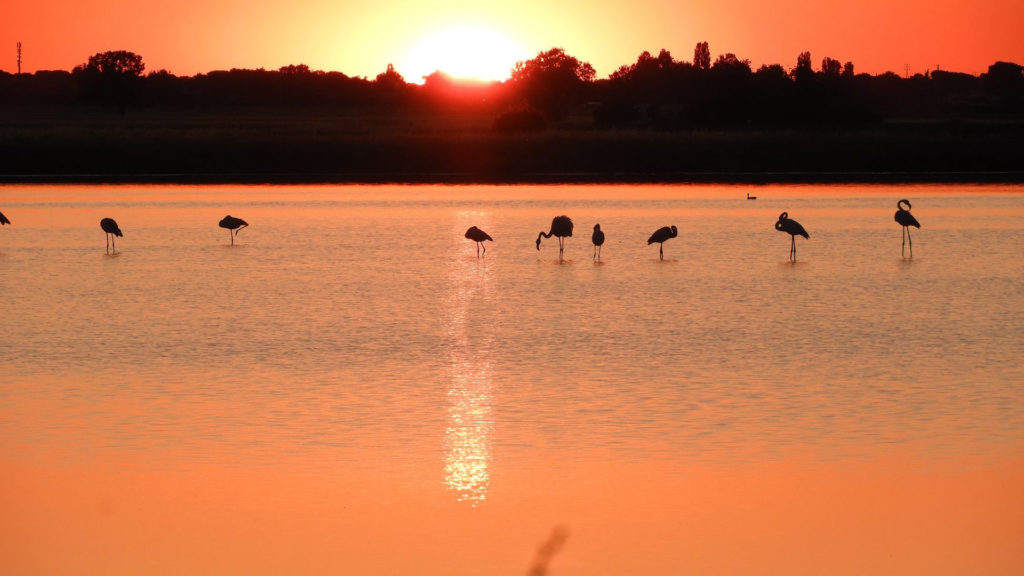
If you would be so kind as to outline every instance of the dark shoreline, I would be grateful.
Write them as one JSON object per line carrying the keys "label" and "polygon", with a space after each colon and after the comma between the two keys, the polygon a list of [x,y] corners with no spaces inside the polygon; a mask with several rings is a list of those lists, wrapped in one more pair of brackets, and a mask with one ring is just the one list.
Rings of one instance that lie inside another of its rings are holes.
{"label": "dark shoreline", "polygon": [[739,126],[671,131],[596,129],[585,115],[562,127],[534,132],[506,134],[494,132],[490,114],[343,114],[330,110],[256,109],[222,110],[144,109],[121,116],[101,108],[0,108],[0,183],[355,184],[529,184],[654,183],[1024,183],[1024,117],[947,118],[928,121],[888,121],[864,124]]}
{"label": "dark shoreline", "polygon": [[511,178],[487,178],[472,174],[209,174],[0,174],[0,185],[24,184],[35,185],[64,184],[128,184],[239,185],[388,185],[510,185],[637,184],[746,184],[755,185],[790,184],[1024,184],[1024,171],[999,172],[779,172],[629,173],[576,173],[526,174]]}

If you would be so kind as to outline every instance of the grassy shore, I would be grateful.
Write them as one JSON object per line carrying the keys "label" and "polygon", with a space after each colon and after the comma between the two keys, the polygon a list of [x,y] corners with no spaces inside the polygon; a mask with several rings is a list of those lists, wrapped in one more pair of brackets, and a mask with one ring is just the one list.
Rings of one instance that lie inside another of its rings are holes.
{"label": "grassy shore", "polygon": [[584,115],[563,126],[537,133],[505,135],[491,131],[492,114],[367,113],[341,110],[277,109],[206,110],[162,109],[131,110],[123,117],[108,108],[0,108],[0,182],[94,181],[245,182],[618,182],[752,181],[1024,181],[1024,119],[970,119],[883,123],[853,126],[707,129],[669,132],[594,129]]}

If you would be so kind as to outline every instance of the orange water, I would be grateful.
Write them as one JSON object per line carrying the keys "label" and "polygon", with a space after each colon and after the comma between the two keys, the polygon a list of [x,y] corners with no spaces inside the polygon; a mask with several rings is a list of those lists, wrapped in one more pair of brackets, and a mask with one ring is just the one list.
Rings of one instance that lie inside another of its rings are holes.
{"label": "orange water", "polygon": [[[300,187],[0,186],[0,208],[14,223],[0,231],[0,568],[11,574],[553,574],[1019,574],[1024,566],[1024,252],[1024,187],[1018,186],[705,186]],[[894,213],[899,198],[909,198],[922,229],[913,231],[914,259],[903,259]],[[563,212],[577,224],[560,263],[554,237],[535,250],[536,234]],[[782,210],[806,227],[794,264],[788,261],[789,238],[772,227]],[[665,224],[679,227],[662,260],[645,239]],[[98,221],[115,217],[125,234],[108,257]],[[496,238],[481,259],[462,232],[474,224]],[[249,221],[232,248],[217,222],[228,213]],[[608,234],[601,263],[594,263],[589,238],[595,221]]]}

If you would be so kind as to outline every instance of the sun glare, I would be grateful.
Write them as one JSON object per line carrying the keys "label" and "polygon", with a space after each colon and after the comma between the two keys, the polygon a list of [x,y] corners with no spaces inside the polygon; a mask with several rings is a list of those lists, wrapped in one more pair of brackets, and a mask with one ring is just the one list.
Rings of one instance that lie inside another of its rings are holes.
{"label": "sun glare", "polygon": [[456,78],[483,80],[487,81],[507,79],[516,62],[528,58],[523,49],[506,37],[488,28],[463,26],[450,28],[426,38],[414,47],[399,70],[408,82],[422,83],[424,78],[438,70]]}

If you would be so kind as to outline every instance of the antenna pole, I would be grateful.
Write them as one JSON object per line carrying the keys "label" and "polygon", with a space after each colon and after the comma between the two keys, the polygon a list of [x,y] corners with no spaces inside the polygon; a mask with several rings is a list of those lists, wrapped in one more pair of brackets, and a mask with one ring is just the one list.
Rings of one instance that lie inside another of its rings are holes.
{"label": "antenna pole", "polygon": [[19,40],[17,43],[17,72],[20,76],[21,73],[22,55],[22,44]]}

